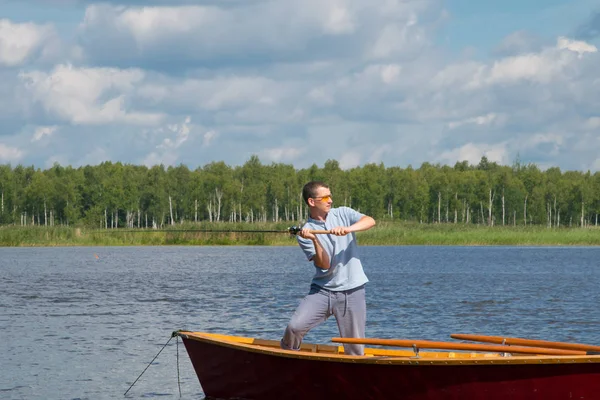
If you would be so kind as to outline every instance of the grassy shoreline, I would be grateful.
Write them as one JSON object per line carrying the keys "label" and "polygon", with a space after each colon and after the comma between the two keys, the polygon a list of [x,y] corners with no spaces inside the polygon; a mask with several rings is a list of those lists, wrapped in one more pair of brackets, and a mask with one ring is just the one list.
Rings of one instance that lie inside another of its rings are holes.
{"label": "grassy shoreline", "polygon": [[[141,229],[127,229],[101,230],[82,227],[22,227],[6,226],[0,227],[0,247],[39,247],[84,246],[205,245],[297,245],[292,236],[284,232],[288,226],[274,223],[240,224],[219,223],[205,224],[177,226],[171,231],[156,231]],[[430,224],[381,222],[370,231],[357,233],[360,245],[383,245],[390,246],[413,245],[484,246],[492,245],[533,246],[600,246],[600,227],[591,226],[586,228],[550,228],[538,226],[494,227],[454,224]],[[243,233],[234,231],[253,230],[259,231],[278,230],[283,233]],[[232,232],[182,232],[182,230],[227,231]]]}

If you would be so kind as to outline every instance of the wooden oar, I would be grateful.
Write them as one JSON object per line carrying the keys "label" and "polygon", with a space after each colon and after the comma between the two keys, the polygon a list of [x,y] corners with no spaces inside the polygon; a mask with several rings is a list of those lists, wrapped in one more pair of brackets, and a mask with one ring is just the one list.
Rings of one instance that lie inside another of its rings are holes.
{"label": "wooden oar", "polygon": [[450,336],[455,339],[464,340],[511,345],[527,346],[549,348],[555,349],[574,350],[593,352],[600,352],[600,346],[589,345],[585,344],[562,342],[558,342],[539,340],[535,340],[511,337],[491,336],[471,334],[451,334]]}
{"label": "wooden oar", "polygon": [[366,338],[332,338],[333,342],[353,344],[361,344],[389,346],[426,349],[453,350],[464,350],[490,352],[531,354],[546,355],[586,355],[586,351],[568,350],[519,346],[493,345],[460,343],[422,340],[390,339]]}

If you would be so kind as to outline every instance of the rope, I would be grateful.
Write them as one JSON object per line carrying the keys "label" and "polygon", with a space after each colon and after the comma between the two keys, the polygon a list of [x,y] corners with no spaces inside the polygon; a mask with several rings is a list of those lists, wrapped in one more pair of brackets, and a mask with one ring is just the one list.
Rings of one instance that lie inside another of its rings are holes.
{"label": "rope", "polygon": [[177,375],[179,391],[180,397],[182,397],[180,380],[180,376],[179,359],[179,350],[178,346],[179,340],[179,336],[177,336],[176,343],[177,353],[176,351],[177,357]]}
{"label": "rope", "polygon": [[138,377],[132,384],[129,388],[124,394],[125,397],[129,391],[141,377],[154,361],[158,356],[164,349],[172,339],[175,335],[172,335],[168,341],[167,342],[156,355],[148,365],[142,372]]}

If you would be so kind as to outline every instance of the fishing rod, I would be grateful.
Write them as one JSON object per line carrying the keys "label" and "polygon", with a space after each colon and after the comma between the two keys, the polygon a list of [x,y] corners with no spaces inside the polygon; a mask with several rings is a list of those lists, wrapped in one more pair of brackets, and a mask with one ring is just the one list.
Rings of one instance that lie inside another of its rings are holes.
{"label": "fishing rod", "polygon": [[[122,230],[116,229],[108,229],[100,231],[94,231],[88,233],[92,234],[129,233],[153,233],[157,232],[174,233],[287,233],[291,235],[297,235],[303,228],[296,226],[292,226],[284,230],[234,230],[212,229],[146,229],[142,228],[141,230],[126,229]],[[314,234],[329,234],[330,230],[311,230],[310,232]]]}

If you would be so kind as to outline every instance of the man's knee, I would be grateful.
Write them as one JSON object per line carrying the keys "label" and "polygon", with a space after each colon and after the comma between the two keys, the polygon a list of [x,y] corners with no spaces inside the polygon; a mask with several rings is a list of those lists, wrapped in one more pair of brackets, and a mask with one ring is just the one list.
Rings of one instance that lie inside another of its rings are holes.
{"label": "man's knee", "polygon": [[282,349],[289,350],[299,350],[303,337],[306,333],[306,329],[300,324],[292,320],[288,325],[285,330],[283,337],[280,344]]}
{"label": "man's knee", "polygon": [[298,337],[298,336],[302,337],[307,332],[307,328],[305,324],[298,320],[292,319],[289,323],[286,329],[291,336],[293,336]]}

